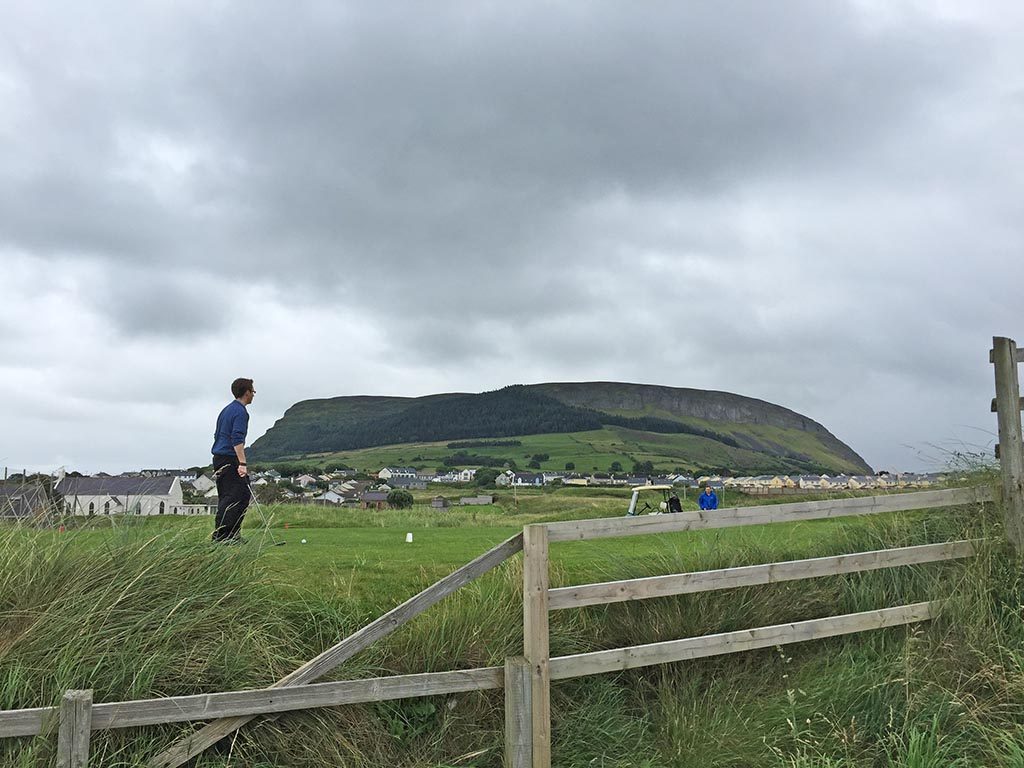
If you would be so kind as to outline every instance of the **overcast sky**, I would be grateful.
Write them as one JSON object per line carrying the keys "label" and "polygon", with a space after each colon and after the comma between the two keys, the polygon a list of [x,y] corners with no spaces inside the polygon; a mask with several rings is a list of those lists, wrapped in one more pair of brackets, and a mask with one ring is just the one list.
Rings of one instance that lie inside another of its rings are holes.
{"label": "overcast sky", "polygon": [[250,442],[301,399],[358,394],[417,395],[547,381],[613,380],[723,390],[776,402],[822,422],[876,468],[921,469],[943,464],[947,451],[985,449],[995,442],[990,337],[1024,335],[1024,4],[1008,2],[518,2],[445,3],[51,2],[0,0],[0,465],[49,471],[60,465],[87,471],[196,465],[208,461],[214,419],[237,375],[256,379]]}

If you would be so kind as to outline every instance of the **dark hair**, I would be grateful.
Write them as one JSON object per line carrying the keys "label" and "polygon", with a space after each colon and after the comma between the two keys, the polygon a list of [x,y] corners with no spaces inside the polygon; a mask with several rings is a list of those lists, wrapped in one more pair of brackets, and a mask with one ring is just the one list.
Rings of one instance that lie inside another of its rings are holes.
{"label": "dark hair", "polygon": [[248,392],[253,389],[253,380],[246,378],[238,378],[231,383],[231,392],[235,398],[240,398]]}

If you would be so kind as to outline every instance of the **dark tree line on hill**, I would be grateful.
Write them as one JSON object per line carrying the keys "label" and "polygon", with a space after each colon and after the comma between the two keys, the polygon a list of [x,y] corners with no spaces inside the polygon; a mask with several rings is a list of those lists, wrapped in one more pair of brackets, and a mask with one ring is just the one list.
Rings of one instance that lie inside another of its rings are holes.
{"label": "dark tree line on hill", "polygon": [[[731,436],[669,420],[652,417],[622,417],[587,408],[570,406],[519,384],[491,392],[452,397],[415,403],[400,413],[339,425],[314,423],[292,426],[285,440],[275,440],[274,454],[330,452],[412,442],[434,442],[449,439],[517,436],[521,435],[578,432],[596,430],[608,425],[653,432],[695,434],[735,447],[740,445]],[[494,445],[507,441],[487,440],[482,442]],[[251,453],[262,459],[258,445]],[[510,439],[509,444],[521,443]]]}
{"label": "dark tree line on hill", "polygon": [[443,464],[450,467],[459,466],[502,467],[507,464],[514,468],[516,465],[514,460],[501,457],[493,457],[461,452],[443,458]]}

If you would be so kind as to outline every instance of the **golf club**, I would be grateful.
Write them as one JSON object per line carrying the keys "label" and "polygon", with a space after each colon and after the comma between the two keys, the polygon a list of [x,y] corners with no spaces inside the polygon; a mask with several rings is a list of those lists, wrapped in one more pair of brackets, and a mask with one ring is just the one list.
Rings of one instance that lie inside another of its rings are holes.
{"label": "golf club", "polygon": [[250,481],[246,475],[246,483],[249,490],[251,499],[260,515],[264,525],[264,529],[269,535],[273,546],[284,546],[286,541],[279,541],[275,538],[269,525],[269,522],[252,488]]}

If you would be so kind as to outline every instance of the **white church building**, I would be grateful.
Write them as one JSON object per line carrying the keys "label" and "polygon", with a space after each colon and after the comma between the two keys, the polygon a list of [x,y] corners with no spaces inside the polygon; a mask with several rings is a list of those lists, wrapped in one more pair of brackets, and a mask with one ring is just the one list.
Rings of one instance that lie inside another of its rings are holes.
{"label": "white church building", "polygon": [[63,497],[64,513],[77,516],[126,515],[176,515],[205,514],[209,511],[205,505],[188,505],[184,504],[180,478],[173,476],[143,477],[65,477],[59,477],[55,490]]}

